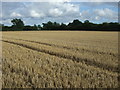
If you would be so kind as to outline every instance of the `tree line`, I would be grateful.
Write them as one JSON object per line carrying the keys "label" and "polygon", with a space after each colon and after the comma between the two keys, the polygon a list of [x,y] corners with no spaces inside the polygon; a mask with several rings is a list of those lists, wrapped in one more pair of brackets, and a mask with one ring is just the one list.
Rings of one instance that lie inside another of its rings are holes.
{"label": "tree line", "polygon": [[48,21],[47,23],[42,23],[42,27],[41,25],[38,25],[34,24],[33,26],[29,25],[25,25],[23,21],[20,19],[14,18],[16,19],[11,20],[11,23],[14,25],[10,26],[4,26],[4,24],[0,24],[0,27],[2,27],[2,31],[32,31],[47,30],[64,30],[79,31],[119,31],[120,25],[120,23],[114,22],[109,22],[111,23],[104,22],[100,24],[96,24],[89,21],[90,20],[84,20],[86,21],[82,22],[77,19],[72,21],[71,23],[67,24],[61,23],[60,25],[60,23]]}

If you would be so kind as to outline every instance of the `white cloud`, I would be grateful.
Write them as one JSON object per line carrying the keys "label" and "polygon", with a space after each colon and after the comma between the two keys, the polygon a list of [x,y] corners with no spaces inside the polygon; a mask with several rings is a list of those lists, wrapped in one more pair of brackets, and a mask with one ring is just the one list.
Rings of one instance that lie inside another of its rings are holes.
{"label": "white cloud", "polygon": [[49,5],[53,8],[57,7],[57,9],[58,9],[65,12],[65,13],[74,12],[79,12],[79,6],[71,3],[57,2],[50,2]]}
{"label": "white cloud", "polygon": [[44,1],[49,2],[70,2],[72,0],[35,0],[41,2],[46,2]]}
{"label": "white cloud", "polygon": [[57,17],[57,16],[61,16],[63,13],[63,12],[56,8],[54,9],[50,9],[49,11],[50,15]]}
{"label": "white cloud", "polygon": [[31,16],[34,17],[41,18],[39,17],[44,17],[44,14],[43,13],[39,13],[34,10],[31,10],[30,13]]}
{"label": "white cloud", "polygon": [[91,20],[93,16],[92,14],[93,13],[88,10],[84,10],[86,11],[82,11],[80,14],[80,19],[85,20]]}
{"label": "white cloud", "polygon": [[97,9],[93,11],[95,12],[95,13],[100,16],[105,16],[106,15],[106,11],[105,13],[106,9]]}
{"label": "white cloud", "polygon": [[70,2],[72,0],[2,0],[2,2]]}
{"label": "white cloud", "polygon": [[[56,2],[58,3],[50,2],[45,2],[47,3],[43,2],[44,3],[32,3],[28,5],[26,2],[27,6],[26,4],[27,8],[26,10],[28,11],[27,15],[29,12],[33,14],[31,15],[37,16],[35,17],[39,17],[39,15],[40,13],[40,16],[47,17],[55,17],[62,16],[60,17],[65,16],[69,15],[68,16],[78,13],[79,13],[79,6],[78,5],[74,5],[69,3],[59,2],[60,3]],[[28,10],[35,10],[33,11],[35,12],[32,11],[32,12]]]}
{"label": "white cloud", "polygon": [[[119,2],[119,0],[68,0],[69,2]],[[42,0],[40,0],[41,2]],[[65,0],[62,0],[65,1]],[[50,1],[48,0],[48,1]],[[58,1],[60,1],[58,0]],[[38,0],[39,1],[39,0]],[[67,0],[66,0],[67,1]]]}
{"label": "white cloud", "polygon": [[67,7],[67,12],[79,12],[79,7],[76,5],[70,4],[65,5],[66,9]]}
{"label": "white cloud", "polygon": [[10,16],[13,17],[21,17],[22,15],[18,13],[14,12],[13,13],[12,12]]}
{"label": "white cloud", "polygon": [[94,14],[96,14],[98,16],[103,17],[107,19],[117,19],[118,17],[117,16],[117,12],[114,11],[108,8],[103,8],[105,9],[98,9],[94,10]]}
{"label": "white cloud", "polygon": [[101,17],[97,16],[96,15],[95,20],[100,20],[100,18]]}
{"label": "white cloud", "polygon": [[[23,2],[11,2],[3,3],[3,7],[2,5],[3,10],[2,14],[3,16],[3,20],[6,19],[10,19],[19,17],[19,18],[23,19],[26,23],[27,24],[39,24],[43,22],[51,21],[55,21],[60,23],[61,22],[66,23],[75,19],[78,19],[82,21],[87,20],[85,19],[92,21],[101,21],[99,20],[103,19],[107,18],[107,20],[112,20],[110,21],[117,20],[117,16],[118,16],[116,12],[108,8],[105,8],[101,6],[100,7],[99,9],[96,9],[95,6],[93,8],[92,5],[89,5],[90,3],[84,5],[80,3],[80,4],[69,3],[65,3],[64,4],[65,0],[62,0],[62,2]],[[102,7],[103,9],[100,8]],[[6,23],[8,22],[3,22]],[[94,4],[96,4],[95,2]],[[85,6],[85,10],[84,8]],[[91,8],[88,8],[89,7]]]}
{"label": "white cloud", "polygon": [[[64,3],[64,1],[62,2],[38,2],[40,3],[36,2],[23,2],[25,3],[19,2],[20,3],[16,2],[4,2],[2,7],[3,9],[2,16],[3,14],[3,20],[8,19],[16,18],[20,18],[28,21],[25,22],[28,23],[30,19],[31,19],[36,22],[39,21],[39,22],[41,21],[45,22],[43,21],[47,21],[51,20],[55,21],[55,18],[57,19],[56,21],[63,22],[61,21],[67,22],[71,20],[73,20],[74,17],[79,17],[80,12],[79,10],[79,6],[77,5],[75,5],[71,3]],[[63,21],[63,18],[67,18],[65,19]],[[33,18],[35,19],[37,20],[33,20]],[[27,18],[29,19],[26,19]]]}
{"label": "white cloud", "polygon": [[83,20],[88,20],[94,22],[100,22],[98,21],[102,22],[100,21],[105,22],[112,22],[116,21],[116,23],[118,19],[118,15],[117,12],[116,12],[111,9],[107,8],[101,8],[103,9],[98,8],[100,9],[96,9],[90,10],[91,9],[85,10],[84,9],[81,13],[80,11],[80,20],[85,21]]}
{"label": "white cloud", "polygon": [[0,21],[4,24],[4,23],[8,25],[12,24],[11,23],[11,20],[9,19],[4,20]]}
{"label": "white cloud", "polygon": [[119,2],[119,0],[1,0],[4,2]]}

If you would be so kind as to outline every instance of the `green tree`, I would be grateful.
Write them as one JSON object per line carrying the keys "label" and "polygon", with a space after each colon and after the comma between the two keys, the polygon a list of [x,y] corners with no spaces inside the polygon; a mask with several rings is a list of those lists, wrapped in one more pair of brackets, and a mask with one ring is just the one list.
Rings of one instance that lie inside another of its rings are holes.
{"label": "green tree", "polygon": [[41,28],[41,25],[36,26],[38,27],[38,30],[41,30],[42,26]]}
{"label": "green tree", "polygon": [[34,30],[38,30],[38,28],[36,24],[34,24],[33,29]]}
{"label": "green tree", "polygon": [[67,28],[66,24],[62,23],[61,22],[60,29],[62,30],[66,30]]}
{"label": "green tree", "polygon": [[92,30],[93,25],[94,24],[88,21],[90,20],[85,20],[83,25],[83,29],[86,30]]}
{"label": "green tree", "polygon": [[13,24],[12,28],[16,30],[20,30],[19,31],[23,30],[24,26],[24,22],[20,19],[14,18],[16,19],[11,20],[11,21]]}
{"label": "green tree", "polygon": [[68,24],[68,29],[73,30],[77,30],[81,28],[82,26],[82,22],[77,19],[75,20],[73,20],[73,22]]}

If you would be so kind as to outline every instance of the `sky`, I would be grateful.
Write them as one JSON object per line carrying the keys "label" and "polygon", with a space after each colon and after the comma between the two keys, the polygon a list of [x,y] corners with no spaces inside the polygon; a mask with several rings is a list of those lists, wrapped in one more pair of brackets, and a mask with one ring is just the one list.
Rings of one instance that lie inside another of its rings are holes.
{"label": "sky", "polygon": [[68,23],[73,21],[74,19],[78,19],[83,22],[86,20],[88,20],[91,22],[97,23],[110,22],[118,22],[118,2],[113,0],[109,0],[109,2],[103,2],[106,0],[94,0],[94,2],[91,0],[84,2],[80,2],[77,0],[71,1],[73,0],[58,0],[57,2],[54,0],[36,0],[30,0],[24,1],[26,0],[21,0],[19,3],[18,0],[4,0],[4,3],[3,0],[0,4],[1,9],[0,12],[0,16],[3,18],[0,18],[0,23],[2,23],[6,25],[12,25],[11,20],[15,18],[19,18],[23,20],[26,25],[30,25],[39,24],[45,23],[49,21],[55,22],[68,24]]}

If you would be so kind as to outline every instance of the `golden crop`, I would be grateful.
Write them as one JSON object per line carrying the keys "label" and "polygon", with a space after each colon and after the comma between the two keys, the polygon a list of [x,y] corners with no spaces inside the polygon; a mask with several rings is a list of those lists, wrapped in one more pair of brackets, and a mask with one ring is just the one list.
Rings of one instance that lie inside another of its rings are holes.
{"label": "golden crop", "polygon": [[25,88],[63,88],[61,87],[68,88],[101,88],[99,87],[106,88],[117,88],[118,86],[118,36],[118,32],[97,32],[91,31],[93,32],[77,31],[29,31],[31,32],[25,31],[21,31],[19,32],[3,32],[2,43],[2,80],[2,86],[5,88],[16,87],[16,88],[20,87]]}

